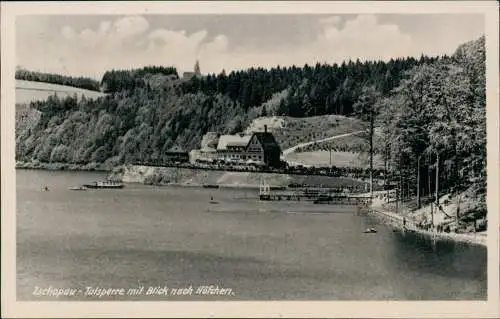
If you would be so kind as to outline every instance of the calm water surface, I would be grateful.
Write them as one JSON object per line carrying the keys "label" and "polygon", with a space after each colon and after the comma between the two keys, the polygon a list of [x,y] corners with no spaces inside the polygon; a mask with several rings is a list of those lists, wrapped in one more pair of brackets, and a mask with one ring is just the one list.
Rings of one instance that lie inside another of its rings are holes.
{"label": "calm water surface", "polygon": [[[486,299],[487,267],[486,249],[459,244],[441,243],[436,246],[413,236],[404,236],[377,222],[370,217],[357,214],[353,208],[299,202],[260,202],[256,200],[257,190],[213,189],[127,185],[123,190],[106,190],[70,191],[69,187],[103,178],[104,174],[17,170],[17,296],[19,300],[55,300],[55,297],[38,297],[33,294],[35,287],[72,288],[84,291],[88,287],[124,289],[146,287],[139,296],[103,297],[100,299],[149,300],[403,300]],[[194,294],[183,296],[144,295],[149,287],[196,288],[202,285],[210,285],[233,289],[230,296],[201,296]],[[64,300],[93,300],[80,294],[73,297],[58,297]],[[378,234],[364,234],[362,230],[376,225]],[[219,204],[208,204],[212,195]],[[51,188],[47,193],[41,190],[43,184]]]}

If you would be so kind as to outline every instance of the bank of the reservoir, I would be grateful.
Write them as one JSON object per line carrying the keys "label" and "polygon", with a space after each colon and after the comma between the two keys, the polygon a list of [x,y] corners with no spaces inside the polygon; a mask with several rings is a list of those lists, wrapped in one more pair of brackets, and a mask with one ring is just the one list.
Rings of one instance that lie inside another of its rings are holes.
{"label": "bank of the reservoir", "polygon": [[[413,232],[430,239],[450,241],[483,246],[487,246],[487,232],[485,231],[477,233],[469,233],[439,232],[422,229],[416,226],[416,224],[411,216],[404,216],[391,211],[382,205],[382,202],[378,200],[374,200],[369,213],[389,224],[396,230]],[[405,217],[407,221],[403,221]]]}
{"label": "bank of the reservoir", "polygon": [[16,161],[16,169],[39,169],[43,170],[68,171],[92,171],[113,172],[114,166],[110,164],[106,163],[95,163],[81,164],[59,163],[46,163],[35,161],[26,162],[20,161]]}
{"label": "bank of the reservoir", "polygon": [[368,183],[353,178],[318,175],[303,175],[276,173],[225,171],[223,170],[211,170],[199,168],[163,167],[157,166],[131,165],[133,164],[116,166],[109,163],[72,164],[66,163],[44,163],[36,161],[25,162],[16,161],[16,169],[34,169],[64,171],[97,171],[108,172],[108,178],[122,181],[126,183],[138,183],[150,185],[168,185],[199,186],[209,184],[218,185],[224,187],[258,187],[263,181],[273,187],[285,187],[291,184],[297,184],[306,185],[312,187],[348,187],[358,192],[366,190]]}
{"label": "bank of the reservoir", "polygon": [[208,170],[189,168],[159,167],[135,165],[125,165],[115,168],[110,174],[110,178],[120,180],[127,183],[142,183],[152,185],[169,185],[174,184],[188,186],[199,186],[208,184],[229,187],[259,187],[263,181],[272,187],[285,187],[291,184],[299,184],[311,186],[336,187],[352,187],[362,190],[365,188],[365,183],[354,179],[328,176],[283,174],[273,173],[249,172],[235,172]]}

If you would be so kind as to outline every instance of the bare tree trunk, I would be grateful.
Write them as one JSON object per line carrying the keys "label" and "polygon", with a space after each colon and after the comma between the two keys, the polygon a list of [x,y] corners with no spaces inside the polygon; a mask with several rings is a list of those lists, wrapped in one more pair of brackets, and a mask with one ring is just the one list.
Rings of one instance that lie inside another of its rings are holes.
{"label": "bare tree trunk", "polygon": [[420,190],[420,156],[418,156],[417,163],[417,209],[420,209],[421,207]]}
{"label": "bare tree trunk", "polygon": [[436,204],[439,205],[439,153],[437,154],[436,165],[436,183],[435,190]]}
{"label": "bare tree trunk", "polygon": [[411,195],[412,195],[410,191],[410,181],[408,177],[407,177],[405,181],[406,193],[406,200],[407,200],[411,199]]}
{"label": "bare tree trunk", "polygon": [[[432,202],[431,203],[431,227],[433,230],[434,226],[434,211],[433,206],[434,206]],[[436,210],[437,212],[437,209]]]}
{"label": "bare tree trunk", "polygon": [[396,214],[399,214],[399,193],[398,188],[396,188],[396,192],[395,196],[396,202]]}
{"label": "bare tree trunk", "polygon": [[374,109],[373,111],[374,106],[372,104],[371,108],[370,117],[370,198],[373,199],[373,154],[374,150],[373,148],[374,128]]}
{"label": "bare tree trunk", "polygon": [[402,159],[400,156],[399,173],[399,196],[398,200],[401,199],[401,203],[403,198],[402,185]]}
{"label": "bare tree trunk", "polygon": [[[386,182],[385,186],[386,185],[387,185],[388,178],[387,175],[389,171],[390,167],[389,161],[388,157],[390,156],[389,153],[388,146],[386,146],[386,154],[385,159],[386,157],[385,165],[386,169],[385,170],[386,180],[385,178]],[[390,191],[388,186],[387,188],[386,186],[387,190],[387,202],[389,202]]]}
{"label": "bare tree trunk", "polygon": [[388,148],[384,147],[384,186],[387,190],[387,149]]}
{"label": "bare tree trunk", "polygon": [[429,166],[428,167],[428,175],[427,173],[428,178],[427,185],[428,183],[427,187],[428,186],[427,196],[430,196],[432,194],[431,187],[431,170]]}
{"label": "bare tree trunk", "polygon": [[404,196],[403,178],[403,173],[401,169],[400,174],[400,184],[399,188],[400,186],[401,201],[403,202],[405,197]]}

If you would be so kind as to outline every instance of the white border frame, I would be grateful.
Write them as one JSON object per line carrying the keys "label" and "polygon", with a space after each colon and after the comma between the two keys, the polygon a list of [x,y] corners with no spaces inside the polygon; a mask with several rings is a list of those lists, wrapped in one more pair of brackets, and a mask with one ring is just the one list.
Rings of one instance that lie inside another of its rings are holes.
{"label": "white border frame", "polygon": [[[492,318],[499,317],[499,197],[499,85],[499,15],[497,1],[448,1],[430,2],[390,1],[358,2],[337,1],[325,2],[190,2],[98,2],[86,1],[82,2],[35,2],[1,3],[1,97],[1,188],[2,298],[1,303],[2,317],[83,317],[87,316],[114,317],[310,317],[371,317],[398,318],[416,316],[423,318],[436,317],[440,318],[465,317]],[[487,195],[489,227],[488,234],[488,302],[449,301],[445,302],[374,302],[355,301],[301,302],[284,301],[274,302],[158,302],[67,302],[16,302],[16,262],[15,245],[16,213],[15,137],[15,19],[17,15],[34,14],[38,15],[53,14],[107,14],[114,15],[143,14],[293,14],[399,13],[417,14],[444,13],[479,13],[485,15],[487,96]]]}

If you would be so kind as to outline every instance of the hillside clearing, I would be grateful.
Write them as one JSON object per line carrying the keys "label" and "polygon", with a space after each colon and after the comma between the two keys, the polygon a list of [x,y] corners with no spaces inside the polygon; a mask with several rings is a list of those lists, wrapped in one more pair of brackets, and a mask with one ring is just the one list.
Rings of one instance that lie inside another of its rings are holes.
{"label": "hillside clearing", "polygon": [[[369,147],[369,142],[367,138],[363,136],[366,133],[362,132],[357,132],[351,135],[340,136],[337,138],[332,138],[328,140],[320,141],[322,140],[316,141],[307,145],[297,147],[295,152],[303,152],[326,151],[331,150],[337,152],[351,152],[356,153],[368,151]],[[377,154],[382,154],[384,147],[384,143],[382,134],[376,131],[374,137],[374,152]]]}
{"label": "hillside clearing", "polygon": [[54,84],[21,80],[16,80],[16,104],[25,104],[34,101],[46,100],[50,96],[56,94],[60,97],[72,96],[75,94],[80,98],[84,96],[91,99],[97,98],[105,95],[104,93],[82,89],[73,87]]}
{"label": "hillside clearing", "polygon": [[292,147],[299,144],[343,134],[359,131],[363,129],[363,123],[356,119],[338,115],[324,115],[304,118],[282,117],[275,116],[271,117],[260,117],[252,121],[246,131],[263,131],[266,124],[269,131],[273,133],[282,150]]}

